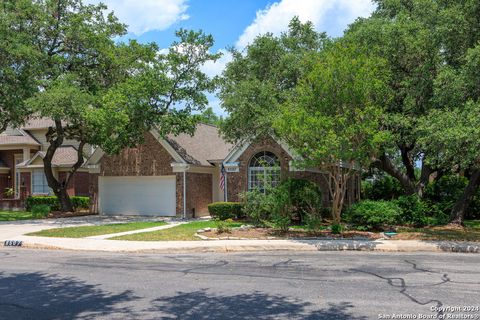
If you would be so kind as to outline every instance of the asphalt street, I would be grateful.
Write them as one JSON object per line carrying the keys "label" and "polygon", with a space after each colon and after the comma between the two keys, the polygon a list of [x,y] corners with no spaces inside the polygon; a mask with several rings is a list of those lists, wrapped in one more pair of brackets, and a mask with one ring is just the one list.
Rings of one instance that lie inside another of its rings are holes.
{"label": "asphalt street", "polygon": [[480,319],[480,283],[480,254],[426,253],[337,252],[270,252],[223,254],[132,254],[38,250],[1,247],[0,252],[0,319],[221,319],[391,319],[401,315],[405,319],[437,318],[456,319]]}

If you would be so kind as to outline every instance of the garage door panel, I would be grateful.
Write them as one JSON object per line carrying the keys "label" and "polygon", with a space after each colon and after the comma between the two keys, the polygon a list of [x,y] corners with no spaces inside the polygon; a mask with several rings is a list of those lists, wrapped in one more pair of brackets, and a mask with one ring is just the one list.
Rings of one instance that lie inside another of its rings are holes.
{"label": "garage door panel", "polygon": [[176,196],[176,187],[175,176],[162,176],[160,177],[100,177],[99,184],[100,211],[105,214],[126,215],[150,215],[175,216]]}

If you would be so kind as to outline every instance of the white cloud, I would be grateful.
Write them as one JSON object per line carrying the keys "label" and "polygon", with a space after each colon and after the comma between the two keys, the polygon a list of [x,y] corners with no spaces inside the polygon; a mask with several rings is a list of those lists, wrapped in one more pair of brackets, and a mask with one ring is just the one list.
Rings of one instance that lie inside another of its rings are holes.
{"label": "white cloud", "polygon": [[227,64],[231,61],[232,61],[232,57],[231,53],[224,49],[220,49],[218,52],[222,53],[222,56],[214,62],[213,61],[209,61],[203,65],[202,70],[202,71],[210,77],[213,77],[221,74]]}
{"label": "white cloud", "polygon": [[[334,21],[344,28],[349,23],[353,22],[356,17],[363,16],[367,16],[373,11],[374,6],[371,0],[281,0],[266,7],[265,9],[257,11],[256,17],[252,24],[247,27],[239,38],[236,43],[237,48],[243,48],[257,36],[269,32],[277,35],[286,30],[290,21],[294,16],[298,16],[302,22],[311,21],[315,26],[318,29],[326,19],[330,18],[329,21]],[[332,20],[329,14],[341,13],[339,16]]]}
{"label": "white cloud", "polygon": [[146,32],[154,30],[165,30],[178,21],[185,20],[189,18],[186,12],[188,7],[187,0],[100,0],[89,0],[88,2],[94,3],[103,2],[108,6],[108,12],[113,11],[120,21],[128,25],[128,31],[138,36]]}

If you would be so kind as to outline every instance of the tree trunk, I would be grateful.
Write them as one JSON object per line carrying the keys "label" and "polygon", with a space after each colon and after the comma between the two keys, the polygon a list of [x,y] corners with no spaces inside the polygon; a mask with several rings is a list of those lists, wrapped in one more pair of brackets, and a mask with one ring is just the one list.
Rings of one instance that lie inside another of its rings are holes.
{"label": "tree trunk", "polygon": [[56,151],[63,143],[64,137],[64,129],[62,126],[61,121],[55,119],[55,129],[51,128],[50,127],[46,135],[47,140],[50,144],[43,159],[44,165],[44,170],[49,187],[52,189],[59,202],[61,212],[73,212],[74,209],[69,196],[67,192],[67,188],[74,173],[82,166],[84,161],[83,156],[83,148],[85,144],[84,142],[80,141],[77,154],[77,161],[68,172],[64,180],[62,181],[57,180],[53,174],[52,163],[53,158]]}
{"label": "tree trunk", "polygon": [[457,201],[452,209],[450,217],[450,222],[453,224],[463,225],[466,210],[470,204],[472,199],[476,192],[480,183],[480,169],[475,169],[472,173],[471,178],[470,176],[469,182],[460,198]]}
{"label": "tree trunk", "polygon": [[396,167],[388,157],[384,154],[374,161],[372,162],[373,166],[385,172],[399,181],[406,195],[411,195],[417,193],[415,181],[412,181],[407,174],[404,173]]}

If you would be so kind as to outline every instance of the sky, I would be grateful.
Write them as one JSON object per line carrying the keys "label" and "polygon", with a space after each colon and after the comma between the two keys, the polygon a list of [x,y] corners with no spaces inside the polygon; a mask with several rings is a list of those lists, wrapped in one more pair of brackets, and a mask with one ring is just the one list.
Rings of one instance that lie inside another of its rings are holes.
{"label": "sky", "polygon": [[[358,17],[365,17],[370,15],[374,8],[374,4],[369,0],[221,0],[101,0],[120,20],[128,25],[128,33],[125,37],[135,39],[141,42],[155,42],[162,48],[167,48],[175,39],[175,31],[181,28],[197,30],[201,29],[208,34],[212,34],[215,40],[213,52],[222,52],[224,55],[214,63],[209,63],[202,68],[209,76],[219,75],[230,60],[230,56],[225,49],[229,47],[235,47],[241,50],[247,46],[257,35],[268,32],[279,34],[286,29],[292,17],[298,16],[302,22],[311,21],[318,31],[325,31],[329,36],[336,37],[341,36],[346,27]],[[221,108],[219,100],[213,95],[209,95],[209,104],[217,114],[225,114]],[[93,3],[100,2],[100,0],[86,0]]]}

